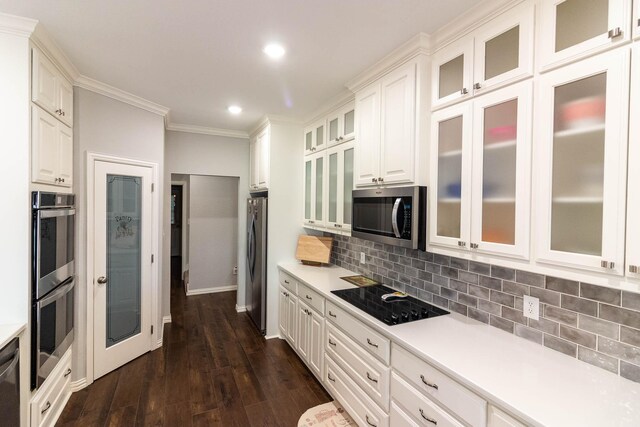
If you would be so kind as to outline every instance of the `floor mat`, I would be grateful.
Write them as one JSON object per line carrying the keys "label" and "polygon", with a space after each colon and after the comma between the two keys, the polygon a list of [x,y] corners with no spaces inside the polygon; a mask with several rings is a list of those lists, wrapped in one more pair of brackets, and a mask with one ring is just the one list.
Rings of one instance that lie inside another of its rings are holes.
{"label": "floor mat", "polygon": [[358,425],[356,423],[342,407],[339,403],[334,401],[313,407],[304,413],[299,420],[298,427],[333,427],[354,426]]}

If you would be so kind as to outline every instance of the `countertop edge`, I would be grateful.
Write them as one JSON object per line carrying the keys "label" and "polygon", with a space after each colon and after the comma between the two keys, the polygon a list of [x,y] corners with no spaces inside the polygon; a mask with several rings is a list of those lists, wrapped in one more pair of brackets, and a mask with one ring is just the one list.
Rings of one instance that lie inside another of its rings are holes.
{"label": "countertop edge", "polygon": [[13,339],[18,336],[26,329],[27,325],[26,323],[10,323],[8,324],[0,324],[0,349],[4,347]]}

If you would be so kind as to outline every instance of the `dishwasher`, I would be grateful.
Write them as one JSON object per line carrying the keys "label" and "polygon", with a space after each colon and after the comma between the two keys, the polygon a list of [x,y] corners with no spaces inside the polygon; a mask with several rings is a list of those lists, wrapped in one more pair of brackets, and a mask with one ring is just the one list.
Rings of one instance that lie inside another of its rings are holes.
{"label": "dishwasher", "polygon": [[20,399],[19,372],[19,342],[17,337],[0,350],[0,412],[2,419],[0,422],[3,426],[12,427],[18,427],[20,424]]}

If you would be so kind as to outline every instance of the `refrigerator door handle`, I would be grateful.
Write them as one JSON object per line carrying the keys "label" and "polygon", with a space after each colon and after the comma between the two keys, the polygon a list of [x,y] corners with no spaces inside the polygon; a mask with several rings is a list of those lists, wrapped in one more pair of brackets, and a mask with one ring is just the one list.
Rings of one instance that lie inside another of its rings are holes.
{"label": "refrigerator door handle", "polygon": [[254,272],[253,264],[254,266],[254,259],[253,261],[254,256],[253,254],[255,250],[253,245],[254,241],[254,227],[255,221],[252,215],[249,225],[247,243],[247,264],[250,276],[251,281],[253,281]]}

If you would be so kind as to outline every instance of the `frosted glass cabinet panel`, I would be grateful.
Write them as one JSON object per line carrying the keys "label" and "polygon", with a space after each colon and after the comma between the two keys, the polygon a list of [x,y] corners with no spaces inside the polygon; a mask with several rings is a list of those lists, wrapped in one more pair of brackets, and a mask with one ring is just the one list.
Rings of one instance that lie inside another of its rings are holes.
{"label": "frosted glass cabinet panel", "polygon": [[542,0],[541,5],[540,39],[541,53],[541,65],[543,70],[557,66],[609,48],[631,39],[630,19],[631,15],[631,0]]}
{"label": "frosted glass cabinet panel", "polygon": [[304,154],[308,155],[324,149],[327,145],[326,141],[325,126],[325,122],[326,121],[322,120],[317,122],[305,129],[304,134],[304,145],[305,147]]}
{"label": "frosted glass cabinet panel", "polygon": [[438,111],[432,114],[432,137],[431,168],[431,181],[438,184],[431,187],[430,218],[431,229],[429,233],[431,243],[451,246],[468,247],[469,234],[470,201],[471,191],[470,187],[471,155],[471,121],[472,109],[470,103],[466,103]]}
{"label": "frosted glass cabinet panel", "polygon": [[326,196],[325,193],[325,182],[324,178],[327,171],[326,162],[326,152],[321,152],[305,157],[304,175],[304,204],[303,208],[304,214],[303,223],[307,225],[323,227],[325,220],[324,212]]}
{"label": "frosted glass cabinet panel", "polygon": [[326,226],[328,232],[334,232],[349,231],[351,227],[352,203],[352,194],[354,182],[353,177],[354,146],[353,143],[345,143],[328,149],[327,153],[328,165],[328,176]]}
{"label": "frosted glass cabinet panel", "polygon": [[528,257],[529,243],[529,226],[530,186],[532,82],[524,82],[519,84],[507,87],[479,98],[474,103],[474,138],[472,176],[473,187],[471,236],[472,248],[481,251],[505,254],[524,258]]}
{"label": "frosted glass cabinet panel", "polygon": [[355,111],[354,102],[351,102],[330,114],[327,120],[328,134],[327,143],[329,147],[333,146],[340,143],[348,142],[354,139],[355,135]]}
{"label": "frosted glass cabinet panel", "polygon": [[313,177],[312,175],[313,161],[310,159],[305,159],[304,185],[304,217],[305,223],[312,219],[311,209],[312,201],[312,181]]}
{"label": "frosted glass cabinet panel", "polygon": [[540,124],[537,142],[539,146],[539,201],[541,220],[539,234],[540,247],[538,251],[541,260],[556,263],[576,265],[599,271],[610,271],[618,273],[623,272],[626,172],[629,51],[623,50],[600,55],[546,74],[541,79],[541,93],[536,122]]}
{"label": "frosted glass cabinet panel", "polygon": [[436,108],[464,99],[472,95],[473,73],[473,51],[474,47],[472,38],[464,38],[448,46],[434,54],[432,64],[432,107]]}

